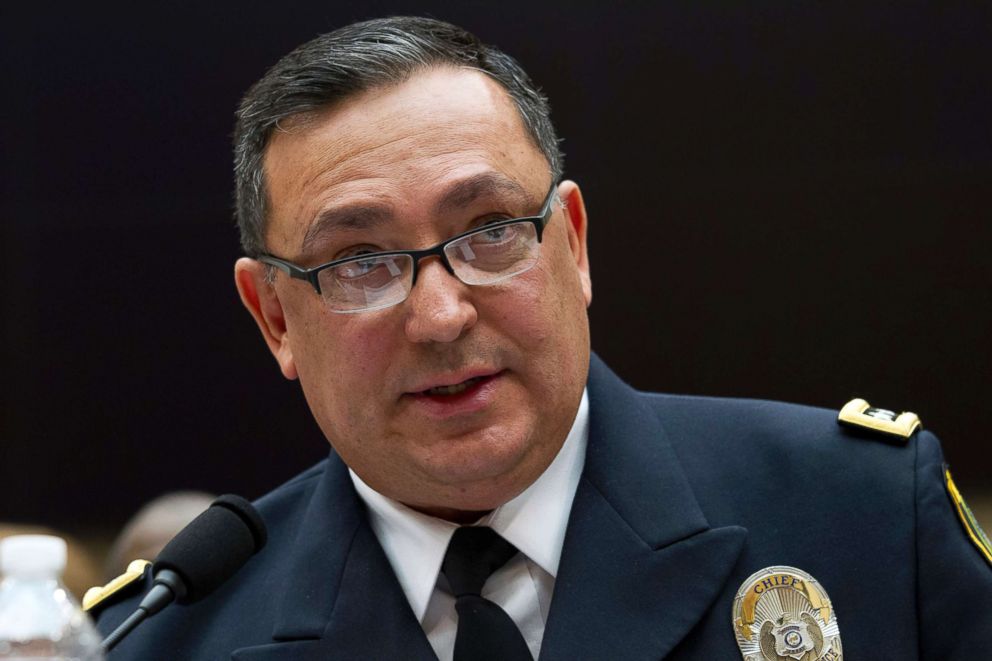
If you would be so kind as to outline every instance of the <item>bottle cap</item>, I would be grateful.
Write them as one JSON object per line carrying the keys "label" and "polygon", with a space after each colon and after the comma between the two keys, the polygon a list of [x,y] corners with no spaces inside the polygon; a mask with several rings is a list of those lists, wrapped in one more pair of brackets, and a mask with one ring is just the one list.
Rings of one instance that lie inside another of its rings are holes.
{"label": "bottle cap", "polygon": [[3,539],[0,543],[0,571],[5,575],[60,575],[66,566],[66,542],[59,537],[46,535],[17,535]]}

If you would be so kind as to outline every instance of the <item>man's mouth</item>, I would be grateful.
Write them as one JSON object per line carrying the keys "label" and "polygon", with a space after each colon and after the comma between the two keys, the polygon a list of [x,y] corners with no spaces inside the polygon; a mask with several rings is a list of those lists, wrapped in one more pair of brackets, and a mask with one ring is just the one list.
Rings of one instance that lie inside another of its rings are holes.
{"label": "man's mouth", "polygon": [[478,413],[492,404],[504,370],[473,375],[456,382],[458,376],[437,378],[434,385],[424,388],[430,383],[423,383],[420,388],[406,393],[410,401],[416,403],[418,414],[436,418],[440,420],[462,415]]}
{"label": "man's mouth", "polygon": [[430,396],[445,396],[456,395],[464,392],[485,379],[490,377],[474,377],[466,380],[460,383],[451,385],[433,387],[421,392],[422,394]]}

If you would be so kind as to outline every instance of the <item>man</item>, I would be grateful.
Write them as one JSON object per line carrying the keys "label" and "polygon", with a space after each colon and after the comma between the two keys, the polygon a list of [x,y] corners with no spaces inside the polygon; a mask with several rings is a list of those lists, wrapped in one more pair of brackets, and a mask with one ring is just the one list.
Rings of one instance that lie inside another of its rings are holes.
{"label": "man", "polygon": [[[234,269],[239,292],[285,377],[299,380],[310,407],[333,448],[330,458],[258,501],[271,541],[232,581],[198,604],[172,607],[150,620],[117,648],[111,658],[155,659],[504,658],[591,659],[831,659],[850,658],[971,659],[992,641],[992,575],[978,531],[956,516],[937,441],[908,417],[852,403],[838,427],[836,413],[774,403],[647,395],[632,391],[590,353],[586,309],[592,299],[585,210],[578,185],[561,177],[561,159],[545,101],[515,62],[456,27],[428,19],[394,18],[351,25],[302,46],[279,62],[242,100],[235,139],[238,213],[246,255]],[[108,632],[134,608],[134,599],[105,607],[99,625]]]}

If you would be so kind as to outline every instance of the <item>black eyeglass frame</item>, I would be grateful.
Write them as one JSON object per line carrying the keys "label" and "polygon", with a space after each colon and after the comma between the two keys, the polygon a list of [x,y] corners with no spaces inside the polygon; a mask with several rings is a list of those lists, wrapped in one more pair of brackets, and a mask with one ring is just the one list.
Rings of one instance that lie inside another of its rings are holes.
{"label": "black eyeglass frame", "polygon": [[474,234],[524,222],[531,222],[535,227],[538,244],[542,242],[544,228],[550,221],[557,190],[557,182],[553,182],[541,209],[536,216],[513,218],[495,222],[458,234],[430,248],[419,250],[402,250],[368,253],[331,261],[311,268],[303,268],[291,262],[267,253],[260,254],[256,259],[261,262],[279,269],[296,279],[304,280],[310,283],[318,295],[322,295],[318,274],[324,270],[351,262],[357,262],[370,259],[394,256],[410,256],[413,261],[411,288],[416,284],[419,264],[422,259],[432,256],[437,256],[449,274],[463,282],[456,274],[444,250],[449,244]]}

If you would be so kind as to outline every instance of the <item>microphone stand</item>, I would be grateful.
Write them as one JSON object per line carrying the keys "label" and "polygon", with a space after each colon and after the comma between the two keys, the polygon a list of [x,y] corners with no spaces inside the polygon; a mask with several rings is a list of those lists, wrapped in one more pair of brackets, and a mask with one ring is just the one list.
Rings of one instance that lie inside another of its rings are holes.
{"label": "microphone stand", "polygon": [[176,572],[168,569],[161,569],[155,575],[154,584],[152,588],[142,600],[136,610],[102,641],[101,645],[104,653],[109,652],[126,636],[143,621],[148,617],[157,613],[174,600],[183,598],[187,592],[185,582]]}

